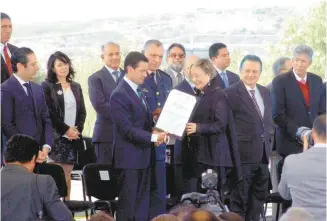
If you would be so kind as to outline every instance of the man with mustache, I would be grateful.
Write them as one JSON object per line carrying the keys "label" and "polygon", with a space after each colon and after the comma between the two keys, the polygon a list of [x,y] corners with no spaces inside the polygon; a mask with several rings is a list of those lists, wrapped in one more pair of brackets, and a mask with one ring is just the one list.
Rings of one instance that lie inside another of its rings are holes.
{"label": "man with mustache", "polygon": [[179,84],[184,80],[183,66],[186,52],[184,46],[178,43],[172,43],[174,44],[170,45],[167,51],[167,57],[166,59],[168,64],[168,68],[166,72],[171,78],[172,79],[173,87],[175,87]]}

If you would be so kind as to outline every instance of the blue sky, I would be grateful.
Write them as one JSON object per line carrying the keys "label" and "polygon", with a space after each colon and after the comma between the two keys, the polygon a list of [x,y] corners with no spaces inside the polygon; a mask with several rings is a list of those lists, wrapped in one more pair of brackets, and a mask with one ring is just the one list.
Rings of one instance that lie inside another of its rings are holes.
{"label": "blue sky", "polygon": [[275,5],[299,8],[306,8],[322,0],[310,0],[301,2],[298,0],[195,0],[179,0],[96,0],[56,0],[52,1],[44,0],[31,0],[27,1],[19,0],[11,0],[0,6],[2,11],[9,14],[15,24],[31,24],[37,22],[39,23],[53,21],[85,21],[98,18],[107,18],[113,16],[119,16],[126,14],[137,16],[147,14],[154,14],[172,12],[181,12],[192,11],[198,8],[208,8],[229,9],[235,7],[241,8],[246,7],[277,6]]}

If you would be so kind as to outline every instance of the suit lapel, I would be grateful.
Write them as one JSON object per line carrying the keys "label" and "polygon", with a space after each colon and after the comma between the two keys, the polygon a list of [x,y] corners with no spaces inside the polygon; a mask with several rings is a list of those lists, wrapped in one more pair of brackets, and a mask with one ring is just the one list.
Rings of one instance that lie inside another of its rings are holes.
{"label": "suit lapel", "polygon": [[[310,101],[309,105],[311,106],[309,106],[311,109],[312,105],[310,105],[314,103],[314,99],[316,99],[316,97],[314,95],[314,87],[313,80],[311,74],[307,73],[307,79],[309,87],[309,95]],[[301,93],[302,95],[302,92]]]}
{"label": "suit lapel", "polygon": [[[298,86],[298,82],[295,77],[293,72],[293,68],[291,72],[289,72],[290,76],[290,83],[292,91],[294,91],[301,100],[304,106],[307,108],[305,100],[302,92],[299,85]],[[311,88],[310,92],[311,94],[311,90],[312,90]]]}
{"label": "suit lapel", "polygon": [[249,93],[246,89],[244,83],[240,81],[239,84],[239,91],[240,97],[242,101],[245,105],[250,111],[253,114],[261,121],[262,120],[254,105],[252,98],[250,97]]}
{"label": "suit lapel", "polygon": [[57,98],[58,103],[59,105],[60,111],[63,115],[64,113],[64,107],[65,109],[64,102],[64,95],[62,87],[60,83],[56,83],[55,85],[54,83],[55,95]]}
{"label": "suit lapel", "polygon": [[13,86],[17,88],[22,98],[23,97],[25,100],[27,97],[27,95],[24,89],[23,90],[24,85],[23,87],[16,78],[16,77],[13,76],[11,77],[10,78],[13,84]]}
{"label": "suit lapel", "polygon": [[216,71],[216,79],[219,87],[223,89],[226,88],[224,83],[218,71]]}
{"label": "suit lapel", "polygon": [[[143,111],[147,112],[146,108],[143,104],[141,100],[126,81],[124,80],[123,79],[124,86],[127,91],[130,95],[131,99],[132,97],[134,101],[140,105]],[[143,99],[144,101],[144,98]]]}
{"label": "suit lapel", "polygon": [[[154,80],[150,74],[148,74],[147,78],[145,80],[149,86],[155,90],[157,89],[157,86]],[[158,81],[158,75],[156,75],[157,79],[157,83]]]}
{"label": "suit lapel", "polygon": [[105,80],[106,78],[106,80],[112,88],[115,88],[117,85],[115,81],[110,73],[106,67],[104,66],[102,69],[102,71],[103,75]]}
{"label": "suit lapel", "polygon": [[263,100],[264,104],[264,112],[262,120],[264,119],[267,113],[268,109],[268,104],[269,106],[268,102],[270,102],[268,98],[266,93],[264,91],[262,86],[261,85],[257,85],[258,88]]}
{"label": "suit lapel", "polygon": [[79,103],[80,99],[80,92],[78,87],[76,83],[72,82],[71,83],[71,89],[73,94],[75,98],[76,104],[76,116],[78,116],[78,111],[80,107],[79,108],[80,102]]}
{"label": "suit lapel", "polygon": [[30,82],[30,84],[33,96],[32,97],[33,102],[34,106],[35,116],[37,120],[38,113],[37,106],[37,104],[36,99],[38,95],[37,96],[36,90],[37,92],[36,86],[35,84]]}

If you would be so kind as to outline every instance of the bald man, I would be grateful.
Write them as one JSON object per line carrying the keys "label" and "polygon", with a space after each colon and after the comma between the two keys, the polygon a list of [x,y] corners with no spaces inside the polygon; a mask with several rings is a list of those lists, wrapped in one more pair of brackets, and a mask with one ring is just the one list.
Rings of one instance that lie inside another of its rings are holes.
{"label": "bald man", "polygon": [[[196,186],[191,186],[192,183],[197,183],[195,182],[189,182],[183,175],[182,165],[181,148],[181,140],[176,140],[174,145],[172,149],[173,156],[172,161],[174,165],[174,178],[175,188],[173,188],[172,197],[177,197],[179,200],[184,193],[192,192],[196,192]],[[190,70],[191,66],[196,63],[199,58],[198,56],[193,55],[188,57],[187,57],[184,63],[183,70],[183,72],[185,77],[183,81],[178,85],[174,88],[176,89],[183,92],[191,95],[195,95],[195,92],[193,88],[195,87],[192,81],[191,82]]]}

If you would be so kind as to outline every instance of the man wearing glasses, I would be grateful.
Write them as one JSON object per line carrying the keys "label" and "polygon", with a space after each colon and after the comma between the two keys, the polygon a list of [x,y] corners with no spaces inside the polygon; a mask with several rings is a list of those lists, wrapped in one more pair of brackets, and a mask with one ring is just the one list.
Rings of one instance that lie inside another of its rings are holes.
{"label": "man wearing glasses", "polygon": [[170,45],[167,51],[167,57],[168,69],[166,70],[167,74],[171,77],[172,81],[173,87],[174,88],[184,80],[183,67],[185,56],[185,50],[184,46],[178,43],[172,43],[174,44]]}

